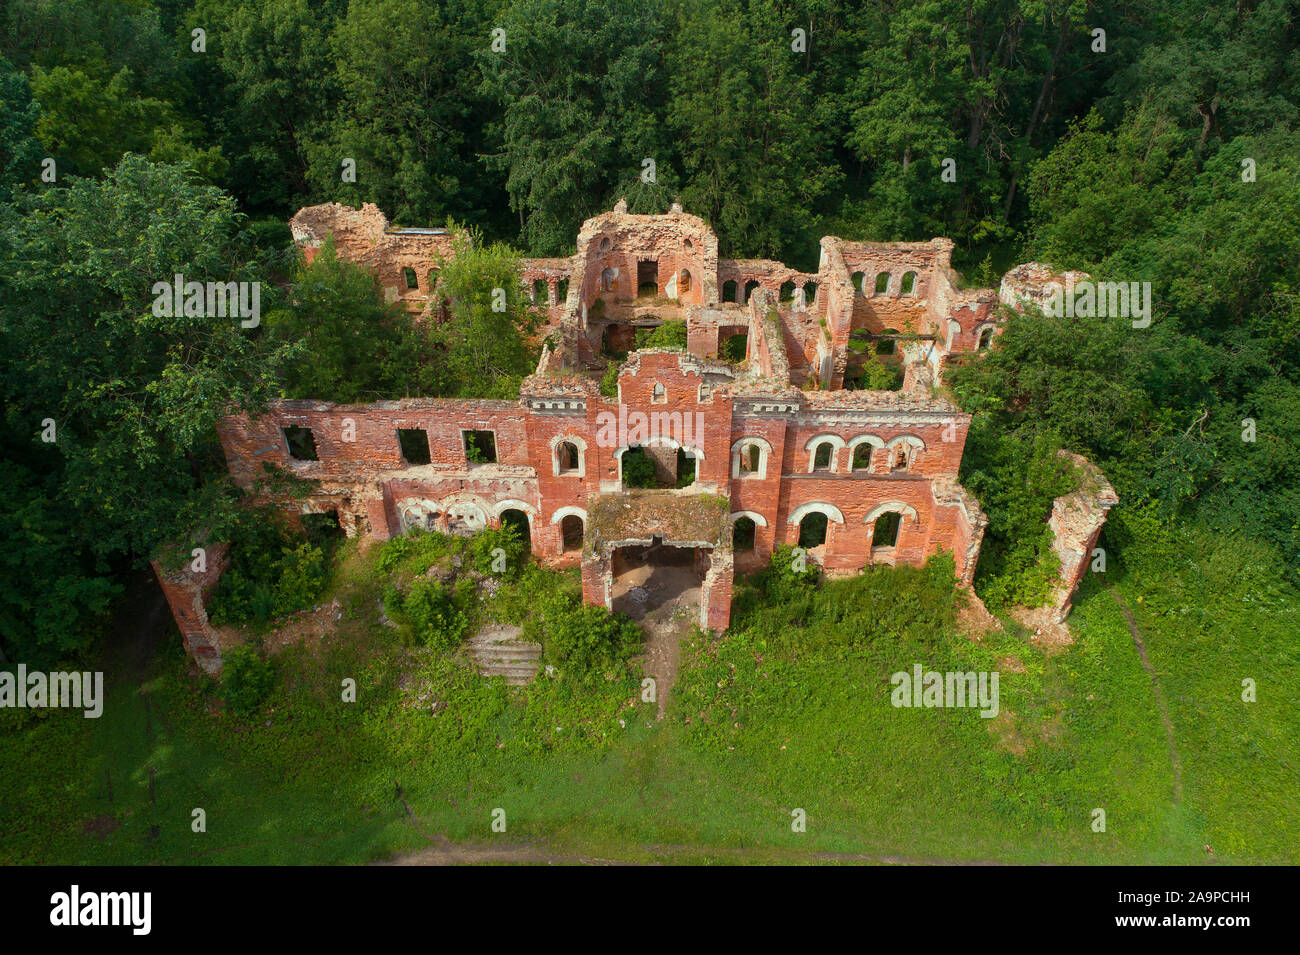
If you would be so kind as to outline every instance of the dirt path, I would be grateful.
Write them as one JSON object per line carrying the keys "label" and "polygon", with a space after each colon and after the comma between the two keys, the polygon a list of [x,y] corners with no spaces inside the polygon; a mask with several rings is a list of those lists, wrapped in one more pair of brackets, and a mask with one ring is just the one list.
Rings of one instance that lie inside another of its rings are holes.
{"label": "dirt path", "polygon": [[1176,748],[1172,721],[1169,715],[1164,693],[1149,659],[1145,645],[1140,635],[1133,613],[1113,588],[1108,588],[1111,594],[1124,613],[1130,633],[1138,652],[1141,664],[1151,679],[1155,698],[1167,740],[1167,746],[1173,772],[1173,800],[1176,805],[1181,802],[1183,790],[1182,781],[1182,764]]}
{"label": "dirt path", "polygon": [[681,638],[690,631],[699,614],[701,591],[699,577],[687,566],[633,563],[622,568],[614,583],[614,609],[625,613],[641,625],[646,634],[641,664],[644,675],[655,679],[657,718],[663,719],[669,696],[678,676]]}

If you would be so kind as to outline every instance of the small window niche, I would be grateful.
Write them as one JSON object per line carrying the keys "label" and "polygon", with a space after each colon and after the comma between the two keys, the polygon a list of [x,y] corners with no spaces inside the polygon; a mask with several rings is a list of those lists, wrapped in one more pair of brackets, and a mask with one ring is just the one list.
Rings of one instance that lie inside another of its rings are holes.
{"label": "small window niche", "polygon": [[315,461],[319,460],[313,432],[310,428],[291,426],[281,428],[287,445],[290,457],[295,460],[308,461]]}
{"label": "small window niche", "polygon": [[403,460],[410,465],[426,465],[431,463],[431,458],[427,432],[423,429],[410,429],[398,428],[397,433],[400,450]]}
{"label": "small window niche", "polygon": [[470,464],[485,464],[497,462],[497,451],[494,432],[478,430],[463,430],[462,435],[466,459]]}

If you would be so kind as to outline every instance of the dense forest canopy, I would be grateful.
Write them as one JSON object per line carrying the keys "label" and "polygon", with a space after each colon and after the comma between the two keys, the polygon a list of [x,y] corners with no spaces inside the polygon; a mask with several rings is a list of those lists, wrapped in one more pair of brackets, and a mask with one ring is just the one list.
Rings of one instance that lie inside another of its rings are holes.
{"label": "dense forest canopy", "polygon": [[[991,559],[1013,566],[1034,543],[1014,539],[1024,505],[1007,488],[1060,445],[1090,455],[1108,472],[1127,506],[1263,540],[1300,564],[1300,2],[1200,0],[895,0],[888,2],[741,0],[320,0],[8,0],[0,6],[0,397],[4,415],[0,545],[0,650],[32,659],[76,651],[90,639],[123,570],[199,520],[213,527],[230,499],[211,427],[215,414],[357,375],[355,397],[386,391],[460,395],[486,374],[497,395],[528,365],[516,342],[480,340],[471,322],[441,341],[423,340],[336,262],[305,269],[289,260],[285,219],[306,203],[373,201],[402,225],[467,224],[483,237],[482,272],[457,275],[469,304],[487,277],[512,268],[511,244],[535,256],[569,253],[582,220],[626,196],[631,211],[662,212],[674,198],[713,224],[725,255],[771,257],[814,268],[820,235],[889,241],[951,236],[971,284],[994,284],[1008,265],[1032,259],[1153,286],[1154,322],[1147,330],[1105,320],[1011,320],[998,350],[950,382],[975,419],[962,478],[991,507]],[[178,271],[197,278],[268,278],[267,322],[258,330],[150,315],[150,282]],[[347,323],[378,323],[393,351],[419,357],[420,381],[403,383],[394,365],[351,354]],[[45,420],[56,422],[58,441],[42,441]]]}

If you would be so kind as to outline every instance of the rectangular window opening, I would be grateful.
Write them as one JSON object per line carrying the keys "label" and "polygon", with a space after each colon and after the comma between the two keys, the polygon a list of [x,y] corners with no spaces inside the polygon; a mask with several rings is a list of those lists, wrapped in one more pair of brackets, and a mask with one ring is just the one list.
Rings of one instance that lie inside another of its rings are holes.
{"label": "rectangular window opening", "polygon": [[296,460],[313,461],[319,460],[313,433],[310,428],[291,426],[281,428],[291,457]]}
{"label": "rectangular window opening", "polygon": [[494,432],[490,431],[470,430],[462,430],[466,458],[471,464],[492,463],[497,463],[497,451]]}
{"label": "rectangular window opening", "polygon": [[398,428],[397,433],[401,453],[405,463],[413,465],[426,465],[431,463],[431,458],[427,432],[423,429],[406,429]]}

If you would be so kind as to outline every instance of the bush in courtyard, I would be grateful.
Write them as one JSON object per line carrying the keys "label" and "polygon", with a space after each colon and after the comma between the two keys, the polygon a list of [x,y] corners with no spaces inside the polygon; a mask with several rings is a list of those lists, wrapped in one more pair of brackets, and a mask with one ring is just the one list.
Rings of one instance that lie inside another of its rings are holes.
{"label": "bush in courtyard", "polygon": [[327,564],[324,551],[286,528],[282,522],[260,513],[245,522],[232,536],[229,567],[223,576],[208,608],[210,620],[216,625],[248,623],[262,625],[310,606],[319,596],[326,582]]}
{"label": "bush in courtyard", "polygon": [[636,345],[637,349],[648,348],[687,348],[687,328],[684,321],[667,321],[653,329],[641,329],[636,332]]}

